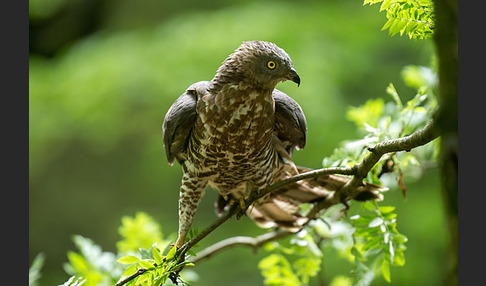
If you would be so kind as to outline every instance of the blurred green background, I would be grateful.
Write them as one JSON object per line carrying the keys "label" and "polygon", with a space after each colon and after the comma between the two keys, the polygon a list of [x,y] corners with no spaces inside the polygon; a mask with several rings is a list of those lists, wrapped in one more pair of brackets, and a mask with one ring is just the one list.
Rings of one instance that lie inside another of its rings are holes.
{"label": "blurred green background", "polygon": [[[368,98],[386,97],[385,88],[392,81],[405,101],[415,94],[400,80],[400,71],[406,64],[429,65],[434,50],[432,40],[414,41],[400,36],[390,37],[380,30],[386,19],[377,6],[362,6],[362,1],[205,1],[187,0],[171,1],[149,0],[136,1],[86,0],[29,0],[30,33],[29,82],[29,184],[29,263],[40,251],[46,255],[46,263],[42,271],[41,286],[62,284],[69,277],[62,268],[68,250],[75,250],[71,237],[80,234],[93,240],[107,251],[115,251],[115,242],[120,238],[117,232],[121,217],[143,211],[154,217],[162,226],[164,235],[177,232],[177,210],[181,168],[177,163],[172,167],[167,164],[161,138],[161,127],[164,115],[176,98],[193,82],[211,79],[222,61],[245,40],[264,40],[274,42],[289,53],[302,80],[300,87],[288,82],[277,87],[292,96],[303,107],[308,123],[307,148],[294,154],[296,164],[314,168],[321,168],[321,162],[341,141],[358,138],[357,129],[345,117],[346,107],[363,104]],[[398,230],[408,236],[405,267],[392,267],[392,285],[442,285],[445,271],[445,226],[437,168],[428,168],[418,180],[405,176],[409,200],[404,201],[399,190],[391,189],[383,204],[395,204],[399,216]],[[195,285],[263,285],[257,264],[265,253],[253,254],[251,249],[237,248],[225,252],[194,267],[200,278]],[[230,236],[260,234],[264,232],[248,219],[228,222],[203,241],[200,248]],[[324,252],[324,277],[328,282],[337,274],[348,275],[352,265],[334,252]],[[200,229],[215,220],[213,208],[216,192],[208,192],[199,207],[195,223]],[[380,277],[373,285],[387,285]]]}

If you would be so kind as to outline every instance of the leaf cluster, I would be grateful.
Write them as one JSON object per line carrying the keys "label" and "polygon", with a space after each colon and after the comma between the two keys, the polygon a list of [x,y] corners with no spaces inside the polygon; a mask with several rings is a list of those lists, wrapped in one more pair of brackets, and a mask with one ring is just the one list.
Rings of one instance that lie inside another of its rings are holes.
{"label": "leaf cluster", "polygon": [[[409,65],[400,72],[405,84],[416,91],[409,101],[404,101],[392,83],[387,86],[385,91],[388,96],[388,101],[382,98],[370,99],[361,106],[349,108],[346,115],[347,119],[355,123],[363,137],[357,140],[344,142],[341,146],[335,149],[333,154],[323,160],[324,167],[350,167],[363,160],[368,151],[368,147],[386,140],[394,139],[408,135],[421,128],[431,119],[438,107],[435,95],[437,86],[437,75],[434,68]],[[407,238],[397,230],[397,216],[392,206],[380,206],[375,202],[363,202],[360,207],[360,212],[348,220],[333,220],[328,218],[336,217],[335,211],[328,209],[322,218],[327,222],[316,221],[312,224],[314,232],[326,240],[324,246],[338,250],[343,256],[353,261],[353,285],[369,285],[378,276],[382,276],[386,281],[391,282],[390,266],[400,266],[405,264],[405,245]],[[438,141],[404,153],[392,153],[381,158],[365,179],[373,183],[390,187],[398,186],[406,196],[406,188],[403,181],[404,174],[413,177],[414,171],[421,170],[428,161],[434,162],[438,155]]]}
{"label": "leaf cluster", "polygon": [[390,266],[403,266],[405,263],[405,257],[404,252],[406,248],[407,237],[397,231],[396,213],[394,213],[395,207],[391,206],[380,206],[375,202],[366,202],[362,204],[362,209],[361,213],[351,217],[351,223],[355,229],[352,235],[354,243],[351,252],[355,259],[355,263],[353,272],[356,285],[369,285],[372,277],[380,273],[387,282],[391,282]]}
{"label": "leaf cluster", "polygon": [[[377,98],[367,100],[363,105],[356,107],[349,107],[346,114],[347,119],[354,122],[362,136],[360,139],[343,142],[339,147],[334,150],[333,154],[323,159],[323,167],[350,167],[361,161],[368,152],[368,147],[383,141],[402,137],[410,134],[422,127],[431,119],[438,107],[435,93],[437,86],[437,75],[434,69],[430,67],[409,65],[403,68],[401,76],[407,86],[416,90],[416,92],[409,101],[403,102],[402,97],[391,82],[385,89],[389,99]],[[421,162],[433,162],[438,156],[438,142],[404,153],[393,153],[388,156],[384,156],[368,175],[367,180],[380,185],[384,184],[388,187],[393,187],[397,185],[404,190],[402,179],[405,172],[412,178],[418,178],[423,172]]]}
{"label": "leaf cluster", "polygon": [[[177,282],[178,277],[177,273],[185,266],[192,265],[188,262],[182,262],[175,256],[176,248],[171,246],[171,241],[164,238],[159,224],[150,216],[143,212],[137,212],[134,217],[125,216],[121,218],[122,223],[118,230],[122,239],[116,243],[117,253],[105,252],[91,240],[80,235],[75,235],[72,240],[80,252],[68,251],[68,261],[64,266],[65,271],[73,276],[62,285],[70,286],[79,285],[89,286],[100,285],[114,285],[128,276],[138,273],[137,277],[129,281],[124,285],[171,285],[172,280]],[[158,246],[162,246],[162,251]]]}
{"label": "leaf cluster", "polygon": [[192,266],[192,263],[185,261],[181,261],[181,257],[176,257],[176,245],[172,246],[168,245],[163,252],[158,249],[156,243],[148,249],[140,249],[140,256],[128,255],[121,257],[116,261],[122,264],[128,265],[119,281],[121,281],[126,277],[136,274],[141,274],[126,283],[125,285],[151,285],[156,286],[163,285],[169,278],[176,284],[179,277],[177,273],[185,266]]}
{"label": "leaf cluster", "polygon": [[265,285],[273,286],[282,285],[308,285],[311,278],[316,276],[319,272],[321,268],[322,252],[315,242],[312,236],[304,229],[295,236],[289,239],[278,242],[273,242],[267,243],[264,247],[270,254],[261,260],[258,265],[264,278]]}
{"label": "leaf cluster", "polygon": [[413,1],[395,0],[364,0],[363,5],[381,3],[380,12],[385,10],[386,12],[387,21],[383,26],[382,30],[388,29],[391,36],[400,33],[400,35],[407,34],[410,39],[423,39],[430,38],[433,32],[435,22],[433,4],[433,0],[417,0]]}

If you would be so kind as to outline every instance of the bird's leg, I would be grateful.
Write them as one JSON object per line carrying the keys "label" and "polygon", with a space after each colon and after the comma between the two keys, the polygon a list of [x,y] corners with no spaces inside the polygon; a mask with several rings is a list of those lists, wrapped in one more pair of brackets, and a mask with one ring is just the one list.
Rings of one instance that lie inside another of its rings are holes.
{"label": "bird's leg", "polygon": [[178,238],[175,244],[177,248],[181,248],[185,242],[186,236],[194,219],[197,207],[204,192],[207,182],[199,179],[195,176],[191,176],[185,172],[183,176],[180,190],[179,203],[179,223]]}
{"label": "bird's leg", "polygon": [[[248,181],[246,184],[245,198],[247,198],[247,199],[253,196],[254,195],[254,191],[258,190],[258,188],[256,188],[256,184],[252,181]],[[240,199],[240,204],[241,208],[243,211],[246,210],[245,201]]]}
{"label": "bird's leg", "polygon": [[248,198],[253,194],[253,189],[255,185],[253,181],[248,181],[246,184],[245,196],[243,198],[243,196],[239,198],[239,203],[241,211],[237,214],[237,220],[240,220],[245,213],[247,208],[245,201],[245,197]]}

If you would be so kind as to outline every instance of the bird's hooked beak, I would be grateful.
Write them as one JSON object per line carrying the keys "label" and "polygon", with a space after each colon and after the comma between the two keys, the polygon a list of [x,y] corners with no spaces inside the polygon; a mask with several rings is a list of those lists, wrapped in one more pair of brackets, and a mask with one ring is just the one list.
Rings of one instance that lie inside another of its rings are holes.
{"label": "bird's hooked beak", "polygon": [[299,86],[300,86],[301,79],[300,79],[299,75],[298,75],[296,70],[293,68],[292,67],[288,76],[288,79],[294,82]]}

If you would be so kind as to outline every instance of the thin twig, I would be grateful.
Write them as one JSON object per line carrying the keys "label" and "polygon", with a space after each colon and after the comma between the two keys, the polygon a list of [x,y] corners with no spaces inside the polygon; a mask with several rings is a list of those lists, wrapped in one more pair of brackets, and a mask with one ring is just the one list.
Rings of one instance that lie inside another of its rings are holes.
{"label": "thin twig", "polygon": [[136,272],[131,275],[130,275],[119,281],[114,285],[116,286],[120,286],[124,285],[135,278],[141,275],[147,271],[147,269],[140,268],[137,272]]}
{"label": "thin twig", "polygon": [[278,240],[286,237],[294,233],[284,230],[280,229],[267,233],[263,234],[259,236],[255,237],[238,236],[229,238],[218,242],[210,246],[199,252],[196,256],[189,259],[189,261],[195,264],[203,260],[207,259],[213,255],[222,251],[226,249],[231,248],[237,246],[249,246],[253,248],[256,253],[258,248],[262,246],[268,242]]}

